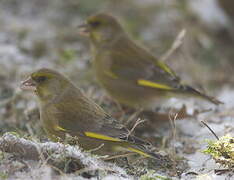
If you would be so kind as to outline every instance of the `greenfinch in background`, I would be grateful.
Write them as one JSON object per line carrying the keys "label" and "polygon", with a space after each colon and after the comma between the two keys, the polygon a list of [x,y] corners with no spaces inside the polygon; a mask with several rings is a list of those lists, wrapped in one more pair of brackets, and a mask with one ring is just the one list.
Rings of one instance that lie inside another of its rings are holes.
{"label": "greenfinch in background", "polygon": [[148,150],[150,144],[134,136],[130,135],[128,130],[119,122],[106,113],[102,108],[83,94],[81,90],[77,87],[69,80],[61,74],[53,70],[43,68],[31,74],[29,78],[21,83],[21,89],[26,90],[32,90],[37,96],[39,100],[40,118],[44,128],[51,140],[65,140],[66,134],[76,138],[77,136],[78,142],[83,149],[88,150],[96,149],[93,153],[104,155],[113,153],[117,151],[131,151],[147,157],[157,158],[156,154]]}
{"label": "greenfinch in background", "polygon": [[103,13],[99,13],[99,14],[88,17],[86,23],[79,26],[79,31],[81,35],[85,35],[91,40],[93,60],[93,64],[97,80],[106,91],[115,99],[121,103],[133,107],[138,108],[151,109],[160,104],[165,98],[181,96],[187,96],[198,97],[207,100],[217,105],[222,103],[214,98],[206,95],[188,85],[182,83],[180,79],[171,68],[164,63],[160,61],[145,49],[138,45],[131,39],[117,20],[117,19],[110,15]]}

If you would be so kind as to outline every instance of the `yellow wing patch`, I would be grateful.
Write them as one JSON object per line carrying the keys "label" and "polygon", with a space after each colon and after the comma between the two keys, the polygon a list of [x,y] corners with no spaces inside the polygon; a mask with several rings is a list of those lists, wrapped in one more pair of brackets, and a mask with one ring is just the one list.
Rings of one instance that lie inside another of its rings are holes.
{"label": "yellow wing patch", "polygon": [[85,132],[84,134],[89,137],[90,137],[103,140],[112,141],[119,142],[123,140],[119,140],[121,139],[111,137],[96,133],[92,132]]}
{"label": "yellow wing patch", "polygon": [[55,128],[54,129],[57,131],[65,131],[67,130],[57,125],[53,127]]}
{"label": "yellow wing patch", "polygon": [[157,61],[156,64],[165,71],[170,74],[174,76],[175,76],[175,73],[165,64],[163,62]]}
{"label": "yellow wing patch", "polygon": [[152,157],[152,156],[140,150],[134,148],[128,147],[127,149],[130,151],[134,152],[146,157]]}
{"label": "yellow wing patch", "polygon": [[162,89],[167,90],[171,90],[175,89],[166,85],[161,84],[146,80],[140,79],[137,81],[138,85],[145,86],[153,88]]}

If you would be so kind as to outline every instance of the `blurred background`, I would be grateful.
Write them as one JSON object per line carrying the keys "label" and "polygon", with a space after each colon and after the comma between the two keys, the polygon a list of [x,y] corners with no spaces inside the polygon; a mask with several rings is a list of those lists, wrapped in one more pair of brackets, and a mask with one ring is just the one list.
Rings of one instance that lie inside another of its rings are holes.
{"label": "blurred background", "polygon": [[85,39],[79,36],[77,26],[83,22],[87,16],[100,12],[109,12],[118,17],[131,36],[149,49],[158,57],[162,57],[171,46],[179,32],[184,28],[187,32],[181,46],[166,62],[186,81],[188,81],[195,86],[208,91],[210,94],[217,95],[226,88],[233,88],[234,78],[233,74],[234,68],[234,17],[234,2],[227,0],[182,0],[178,1],[166,0],[68,0],[0,0],[0,133],[11,130],[33,135],[39,131],[38,114],[30,111],[36,111],[36,105],[35,98],[32,94],[22,93],[19,89],[19,83],[31,72],[41,67],[47,67],[54,68],[66,74],[78,85],[87,90],[86,93],[98,102],[104,94],[95,81],[91,69],[91,57],[89,51],[89,42]]}
{"label": "blurred background", "polygon": [[[200,120],[207,120],[214,130],[220,136],[234,132],[233,122],[234,90],[234,1],[228,0],[98,0],[0,0],[0,135],[8,131],[13,131],[25,137],[32,137],[38,139],[45,139],[39,120],[36,98],[33,94],[24,92],[19,89],[20,82],[25,79],[28,74],[39,68],[49,67],[64,73],[83,89],[88,96],[92,98],[108,112],[114,115],[118,110],[116,104],[106,97],[106,93],[98,86],[92,73],[91,64],[91,58],[88,39],[79,36],[77,26],[83,23],[88,16],[100,12],[108,12],[119,18],[125,28],[133,38],[148,49],[159,58],[163,57],[170,48],[178,34],[184,29],[186,33],[181,45],[166,61],[183,80],[215,97],[224,100],[225,104],[218,109],[199,116],[190,116],[186,119],[177,122],[183,131],[177,132],[179,138],[175,138],[171,129],[166,131],[150,122],[145,130],[153,129],[153,133],[144,137],[158,144],[159,141],[161,148],[172,149],[173,152],[184,158],[172,157],[179,159],[189,159],[188,164],[192,170],[197,168],[199,172],[210,171],[214,168],[213,163],[210,169],[204,166],[207,161],[207,156],[201,154],[201,149],[206,146],[205,138],[213,138],[209,131],[200,124]],[[0,180],[2,171],[11,171],[10,165],[0,162]],[[187,165],[182,165],[183,169],[187,169]],[[164,133],[155,132],[159,130]],[[122,119],[127,118],[123,115]]]}

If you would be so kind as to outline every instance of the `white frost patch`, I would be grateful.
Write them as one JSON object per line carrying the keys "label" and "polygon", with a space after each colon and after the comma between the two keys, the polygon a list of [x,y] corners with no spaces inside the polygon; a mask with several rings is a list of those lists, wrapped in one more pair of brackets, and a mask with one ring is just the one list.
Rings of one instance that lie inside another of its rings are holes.
{"label": "white frost patch", "polygon": [[227,106],[225,107],[228,108],[234,107],[234,90],[229,87],[224,87],[220,92],[219,96],[218,94],[219,99],[225,103],[223,106]]}
{"label": "white frost patch", "polygon": [[44,165],[40,167],[35,167],[30,169],[32,170],[27,173],[23,172],[25,171],[19,172],[18,172],[12,177],[10,178],[17,180],[17,179],[22,180],[22,179],[27,180],[33,179],[44,180],[50,180],[54,179],[52,177],[52,170],[49,166],[45,165]]}

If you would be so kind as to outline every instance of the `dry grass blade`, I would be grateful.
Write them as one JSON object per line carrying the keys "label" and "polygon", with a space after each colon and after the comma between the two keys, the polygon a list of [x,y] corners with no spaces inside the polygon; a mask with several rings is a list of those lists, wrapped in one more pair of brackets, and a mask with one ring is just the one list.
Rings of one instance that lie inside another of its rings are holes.
{"label": "dry grass blade", "polygon": [[208,125],[209,124],[207,124],[203,121],[201,121],[202,124],[206,126],[215,137],[218,141],[219,139],[219,138],[216,134]]}
{"label": "dry grass blade", "polygon": [[164,61],[168,60],[171,55],[182,45],[183,41],[184,38],[186,34],[186,30],[184,29],[182,29],[177,36],[173,43],[171,47],[165,54],[160,57],[161,62],[162,61]]}
{"label": "dry grass blade", "polygon": [[127,120],[125,124],[126,126],[130,124],[135,118],[138,118],[136,117],[140,115],[140,114],[143,110],[144,109],[140,109],[138,110],[130,116]]}
{"label": "dry grass blade", "polygon": [[130,136],[138,125],[145,122],[145,120],[137,119],[137,120],[129,132],[128,131],[127,137]]}

